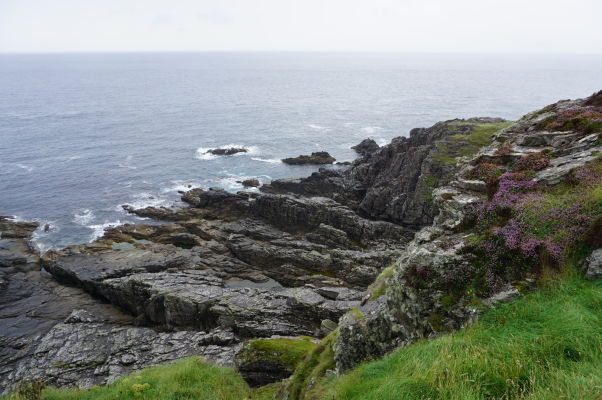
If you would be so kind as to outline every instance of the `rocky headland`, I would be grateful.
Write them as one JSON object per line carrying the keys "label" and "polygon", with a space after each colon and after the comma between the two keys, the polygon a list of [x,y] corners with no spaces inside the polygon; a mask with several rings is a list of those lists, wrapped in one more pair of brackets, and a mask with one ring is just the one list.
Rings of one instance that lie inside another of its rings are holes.
{"label": "rocky headland", "polygon": [[[151,224],[124,225],[106,230],[104,236],[90,243],[73,246],[39,255],[28,243],[38,225],[0,218],[0,386],[8,393],[20,381],[37,379],[59,387],[88,387],[108,383],[127,373],[190,355],[200,355],[219,364],[236,366],[251,385],[261,385],[287,378],[296,368],[290,360],[275,359],[265,341],[287,341],[287,346],[309,348],[326,336],[318,349],[332,351],[333,370],[345,371],[363,361],[380,356],[401,345],[463,327],[477,317],[482,307],[513,299],[537,280],[537,269],[514,270],[488,269],[478,263],[479,243],[470,240],[476,221],[483,220],[481,205],[504,200],[495,196],[512,182],[526,187],[549,186],[572,179],[601,154],[602,92],[587,99],[555,103],[514,123],[495,118],[477,118],[440,122],[431,127],[413,129],[408,137],[399,137],[382,147],[367,139],[355,148],[361,156],[345,168],[323,168],[306,178],[282,179],[260,186],[260,192],[229,193],[221,189],[192,189],[181,196],[187,207],[134,209],[126,206],[127,211],[156,221]],[[589,275],[600,276],[600,257],[593,253]],[[586,232],[593,246],[601,246],[602,231]],[[281,391],[282,398],[296,398],[286,382]],[[530,250],[541,249],[553,244],[541,239]],[[293,375],[292,384],[312,385],[301,378]]]}

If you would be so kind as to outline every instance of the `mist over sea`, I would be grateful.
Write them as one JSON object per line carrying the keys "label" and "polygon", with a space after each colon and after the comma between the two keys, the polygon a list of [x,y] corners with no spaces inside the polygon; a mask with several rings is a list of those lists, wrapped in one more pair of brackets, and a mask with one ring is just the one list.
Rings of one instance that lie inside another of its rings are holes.
{"label": "mist over sea", "polygon": [[[559,99],[584,97],[602,88],[602,56],[512,56],[292,53],[167,53],[159,54],[0,55],[0,213],[51,225],[49,232],[37,231],[35,241],[43,249],[90,241],[110,225],[143,220],[125,213],[120,206],[171,205],[179,199],[178,191],[194,187],[221,187],[233,191],[243,189],[237,181],[255,176],[265,183],[276,178],[306,176],[318,167],[286,166],[279,159],[322,150],[329,152],[340,161],[353,160],[356,155],[348,148],[369,136],[383,145],[396,136],[406,136],[412,127],[427,127],[440,120],[486,116],[514,119]],[[211,157],[203,154],[206,149],[233,145],[246,146],[250,152],[228,157]]]}

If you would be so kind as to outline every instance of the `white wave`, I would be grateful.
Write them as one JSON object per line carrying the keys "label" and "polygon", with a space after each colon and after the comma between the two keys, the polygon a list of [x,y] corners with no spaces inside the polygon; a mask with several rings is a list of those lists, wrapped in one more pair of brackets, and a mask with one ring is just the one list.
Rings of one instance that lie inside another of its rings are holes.
{"label": "white wave", "polygon": [[203,186],[197,181],[191,181],[176,180],[172,181],[171,180],[172,186],[162,189],[161,193],[176,193],[182,191],[188,191],[194,188],[197,188]]}
{"label": "white wave", "polygon": [[343,125],[347,127],[350,126],[356,125],[359,123],[353,122],[345,122]]}
{"label": "white wave", "polygon": [[64,162],[68,162],[84,158],[81,156],[75,155],[77,156],[67,156],[62,158],[63,163]]}
{"label": "white wave", "polygon": [[[131,206],[136,209],[140,209],[148,207],[159,207],[169,205],[169,200],[152,194],[148,192],[142,192],[132,196],[132,200],[127,203],[126,204]],[[120,205],[115,208],[120,209],[123,211],[121,205]]]}
{"label": "white wave", "polygon": [[29,172],[32,172],[34,168],[33,166],[29,166],[24,164],[18,163],[16,163],[15,166],[17,166],[17,167],[25,170]]}
{"label": "white wave", "polygon": [[388,141],[385,139],[381,137],[376,137],[378,138],[374,138],[378,145],[382,147],[388,144]]}
{"label": "white wave", "polygon": [[81,111],[64,111],[66,112],[55,113],[54,115],[58,117],[73,117],[78,116],[83,114],[83,112]]}
{"label": "white wave", "polygon": [[377,126],[369,126],[361,128],[362,131],[367,134],[373,134],[377,132],[378,131],[380,131],[384,128]]}
{"label": "white wave", "polygon": [[327,132],[331,130],[331,128],[315,124],[308,124],[307,126],[312,129],[318,131],[323,132]]}
{"label": "white wave", "polygon": [[133,157],[132,155],[128,155],[126,158],[126,159],[125,163],[122,163],[118,164],[118,167],[123,168],[133,169],[137,169],[138,168],[130,164]]}
{"label": "white wave", "polygon": [[32,242],[41,254],[43,254],[49,250],[53,249],[55,247],[43,241],[44,238],[52,234],[55,234],[61,230],[59,225],[55,221],[51,221],[35,218],[34,217],[33,221],[38,222],[39,226],[32,234]]}
{"label": "white wave", "polygon": [[260,158],[256,157],[252,157],[251,159],[257,161],[268,163],[280,163],[282,162],[281,159],[274,158],[268,159]]}
{"label": "white wave", "polygon": [[40,254],[42,254],[42,255],[53,248],[53,246],[48,244],[37,241],[35,237],[32,237],[32,241],[35,246]]}
{"label": "white wave", "polygon": [[122,224],[123,223],[119,220],[111,222],[104,221],[106,222],[102,224],[90,225],[86,227],[90,229],[93,231],[90,238],[89,242],[92,242],[103,235],[105,230],[108,228],[118,226]]}
{"label": "white wave", "polygon": [[84,209],[79,211],[74,214],[73,219],[74,222],[80,225],[87,225],[95,219],[95,215],[92,211],[88,209]]}
{"label": "white wave", "polygon": [[244,148],[248,151],[244,152],[239,152],[230,156],[258,155],[261,152],[257,146],[249,146],[238,144],[228,144],[224,145],[215,147],[198,147],[195,153],[195,158],[202,160],[211,160],[220,157],[220,156],[208,153],[209,150],[214,149],[243,148]]}
{"label": "white wave", "polygon": [[265,180],[255,176],[247,176],[243,175],[227,174],[228,176],[217,179],[217,186],[224,188],[225,190],[229,190],[233,191],[244,190],[254,191],[259,190],[256,188],[246,188],[242,183],[242,181],[250,179],[258,179],[261,185]]}

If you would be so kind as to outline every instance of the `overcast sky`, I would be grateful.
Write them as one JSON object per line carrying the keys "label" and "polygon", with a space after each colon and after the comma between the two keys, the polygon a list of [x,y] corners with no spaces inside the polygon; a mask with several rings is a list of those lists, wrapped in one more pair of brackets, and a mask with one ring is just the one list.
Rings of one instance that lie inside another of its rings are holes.
{"label": "overcast sky", "polygon": [[156,51],[249,50],[451,52],[524,53],[602,53],[602,0],[213,0],[0,0],[0,52]]}

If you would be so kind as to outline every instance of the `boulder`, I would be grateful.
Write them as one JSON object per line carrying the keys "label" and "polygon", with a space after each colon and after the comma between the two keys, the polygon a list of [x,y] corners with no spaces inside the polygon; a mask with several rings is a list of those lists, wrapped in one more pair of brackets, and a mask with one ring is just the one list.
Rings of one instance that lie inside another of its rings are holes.
{"label": "boulder", "polygon": [[372,139],[363,139],[359,144],[356,145],[351,147],[351,149],[355,150],[357,153],[363,156],[374,153],[376,151],[381,147]]}
{"label": "boulder", "polygon": [[258,179],[254,178],[252,179],[243,180],[241,183],[244,187],[259,187],[261,184]]}

